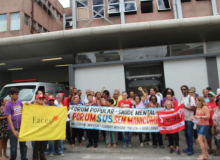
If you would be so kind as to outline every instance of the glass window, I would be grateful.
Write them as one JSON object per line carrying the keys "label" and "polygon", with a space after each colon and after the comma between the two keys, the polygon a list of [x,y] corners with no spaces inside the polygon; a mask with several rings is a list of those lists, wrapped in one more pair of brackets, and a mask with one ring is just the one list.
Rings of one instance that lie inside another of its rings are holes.
{"label": "glass window", "polygon": [[157,4],[158,8],[159,11],[170,10],[171,9],[170,2],[169,0],[157,0]]}
{"label": "glass window", "polygon": [[10,15],[11,20],[10,23],[11,21],[10,25],[10,29],[11,31],[16,30],[20,30],[20,13],[19,12],[17,13],[11,13],[11,17]]}
{"label": "glass window", "polygon": [[38,0],[38,5],[41,6],[42,6],[42,4],[41,0]]}
{"label": "glass window", "polygon": [[[88,1],[86,0],[79,0],[79,2],[77,2],[77,8],[84,8],[85,6],[81,4],[82,3],[86,5],[88,6]],[[81,3],[79,3],[80,1]]]}
{"label": "glass window", "polygon": [[144,13],[149,13],[153,12],[153,2],[151,1],[141,1],[141,12]]}
{"label": "glass window", "polygon": [[48,4],[48,15],[51,15],[51,13],[50,9],[51,5],[49,1]]}
{"label": "glass window", "polygon": [[135,0],[124,0],[125,13],[126,12],[130,12],[137,11],[136,2]]}
{"label": "glass window", "polygon": [[79,53],[78,52],[76,61],[78,64],[87,63],[96,63],[100,62],[115,61],[120,61],[120,54],[118,50],[113,50],[115,51],[104,51],[88,53]]}
{"label": "glass window", "polygon": [[93,0],[93,10],[97,11],[95,12],[93,12],[93,17],[95,18],[99,18],[103,16],[104,18],[104,1],[102,0]]}
{"label": "glass window", "polygon": [[47,32],[48,31],[44,28],[43,27],[43,32]]}
{"label": "glass window", "polygon": [[60,21],[64,20],[63,19],[63,16],[61,14],[60,16]]}
{"label": "glass window", "polygon": [[0,32],[8,31],[7,30],[7,14],[4,14],[0,15]]}
{"label": "glass window", "polygon": [[33,24],[33,28],[36,29],[36,21],[34,21]]}
{"label": "glass window", "polygon": [[170,45],[170,56],[179,56],[190,55],[199,54],[203,54],[203,44],[201,43],[195,43],[191,44],[180,44]]}
{"label": "glass window", "polygon": [[38,33],[41,33],[42,27],[39,23],[38,26]]}
{"label": "glass window", "polygon": [[109,5],[108,6],[108,14],[111,14],[120,13],[120,7],[119,0],[108,0]]}
{"label": "glass window", "polygon": [[24,14],[24,22],[28,27],[29,23],[29,16],[26,14]]}
{"label": "glass window", "polygon": [[219,53],[220,51],[220,41],[216,41],[214,42],[208,42],[206,43],[207,53]]}

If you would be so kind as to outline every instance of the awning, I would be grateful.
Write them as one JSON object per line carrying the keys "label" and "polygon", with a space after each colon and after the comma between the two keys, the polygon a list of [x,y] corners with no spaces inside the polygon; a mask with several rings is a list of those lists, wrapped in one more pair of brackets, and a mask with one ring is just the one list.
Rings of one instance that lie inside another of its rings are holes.
{"label": "awning", "polygon": [[172,44],[189,43],[207,41],[216,41],[220,40],[220,16],[209,16],[205,17],[201,17],[167,20],[147,22],[123,24],[121,25],[113,25],[79,29],[44,33],[22,36],[6,38],[0,38],[0,57],[1,61],[4,60],[20,59],[24,58],[61,55],[75,53],[96,51],[131,48],[165,45]]}

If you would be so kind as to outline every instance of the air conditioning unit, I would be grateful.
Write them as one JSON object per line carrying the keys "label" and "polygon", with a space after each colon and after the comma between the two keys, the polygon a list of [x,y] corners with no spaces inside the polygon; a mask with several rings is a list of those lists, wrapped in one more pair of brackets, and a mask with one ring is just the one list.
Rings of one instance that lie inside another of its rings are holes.
{"label": "air conditioning unit", "polygon": [[78,21],[87,20],[89,19],[89,12],[88,8],[77,8],[77,19]]}
{"label": "air conditioning unit", "polygon": [[68,27],[72,27],[73,26],[73,22],[71,21],[67,21],[66,24],[67,29]]}

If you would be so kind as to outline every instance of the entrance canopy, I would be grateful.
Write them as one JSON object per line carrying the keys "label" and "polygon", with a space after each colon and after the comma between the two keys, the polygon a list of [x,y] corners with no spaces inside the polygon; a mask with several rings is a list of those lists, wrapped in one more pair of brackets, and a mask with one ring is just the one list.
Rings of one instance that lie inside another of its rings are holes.
{"label": "entrance canopy", "polygon": [[220,30],[220,16],[206,16],[208,17],[191,18],[177,19],[149,22],[133,23],[118,25],[113,25],[79,29],[44,33],[38,34],[15,37],[5,38],[0,38],[0,59],[2,63],[7,60],[24,59],[38,57],[55,57],[60,55],[84,52],[119,49],[164,45],[210,41],[215,41],[219,40]]}

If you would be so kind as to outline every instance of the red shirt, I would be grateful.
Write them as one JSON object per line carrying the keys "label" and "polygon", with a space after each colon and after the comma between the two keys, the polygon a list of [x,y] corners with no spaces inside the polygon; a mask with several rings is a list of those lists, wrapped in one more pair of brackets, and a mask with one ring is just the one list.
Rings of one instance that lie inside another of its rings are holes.
{"label": "red shirt", "polygon": [[178,103],[174,100],[172,100],[173,105],[173,109],[177,108],[178,107]]}
{"label": "red shirt", "polygon": [[67,106],[68,110],[69,109],[69,105],[71,101],[70,102],[69,97],[67,97],[64,101],[63,106]]}
{"label": "red shirt", "polygon": [[214,100],[214,102],[213,102],[207,102],[207,106],[209,109],[210,119],[209,120],[209,124],[212,128],[213,124],[213,120],[212,119],[214,107],[215,109],[217,106]]}
{"label": "red shirt", "polygon": [[124,107],[127,108],[132,108],[132,104],[130,100],[124,101],[125,100],[120,100],[118,104],[118,108],[119,106],[120,108],[122,103]]}

